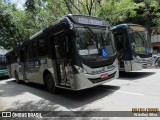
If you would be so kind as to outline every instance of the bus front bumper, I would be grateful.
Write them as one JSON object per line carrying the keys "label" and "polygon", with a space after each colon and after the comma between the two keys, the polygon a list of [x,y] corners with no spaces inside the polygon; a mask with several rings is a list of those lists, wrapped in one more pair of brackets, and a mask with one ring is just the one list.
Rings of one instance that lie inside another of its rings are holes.
{"label": "bus front bumper", "polygon": [[75,91],[85,89],[97,86],[105,83],[115,79],[119,77],[119,75],[118,64],[117,67],[113,70],[108,72],[108,77],[103,79],[104,78],[98,78],[92,79],[94,78],[89,78],[83,74],[75,74],[74,77],[75,81],[76,80],[75,84],[76,82],[76,86],[75,90],[77,90]]}

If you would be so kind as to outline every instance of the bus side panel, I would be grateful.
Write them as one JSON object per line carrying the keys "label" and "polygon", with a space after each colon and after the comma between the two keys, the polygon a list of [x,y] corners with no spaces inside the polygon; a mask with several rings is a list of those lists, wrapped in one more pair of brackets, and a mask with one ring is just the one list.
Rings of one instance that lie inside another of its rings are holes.
{"label": "bus side panel", "polygon": [[46,58],[42,58],[40,59],[40,63],[39,76],[39,80],[40,84],[44,84],[43,75],[44,71],[48,68],[48,64],[46,63],[48,63],[47,58],[46,56]]}
{"label": "bus side panel", "polygon": [[44,71],[46,70],[50,72],[52,75],[54,79],[55,77],[52,65],[52,60],[47,58],[47,57],[45,58],[40,58],[36,60],[28,62],[27,65],[27,70],[26,74],[29,81],[35,83],[44,84],[43,75],[44,75]]}
{"label": "bus side panel", "polygon": [[49,59],[47,59],[48,69],[46,70],[50,71],[50,72],[52,75],[54,79],[55,86],[58,87],[58,80],[57,73],[56,64],[55,60]]}
{"label": "bus side panel", "polygon": [[132,65],[130,60],[128,61],[124,61],[124,66],[125,72],[128,72],[132,70]]}
{"label": "bus side panel", "polygon": [[7,67],[8,71],[8,75],[11,79],[13,77],[12,74],[11,69],[11,65],[10,63]]}
{"label": "bus side panel", "polygon": [[40,73],[41,70],[39,69],[42,69],[46,67],[46,65],[44,64],[41,65],[41,60],[37,59],[33,59],[35,60],[30,60],[26,62],[26,78],[31,82],[36,83],[43,84],[42,79],[44,77],[41,77],[41,71]]}
{"label": "bus side panel", "polygon": [[143,68],[142,67],[142,63],[135,62],[134,60],[131,60],[132,67],[132,71],[142,70]]}
{"label": "bus side panel", "polygon": [[25,68],[25,63],[21,62],[19,62],[18,65],[18,70],[17,68],[18,75],[20,80],[25,80],[25,70],[24,66]]}
{"label": "bus side panel", "polygon": [[11,68],[10,67],[11,73],[11,77],[15,78],[15,72],[18,72],[19,70],[19,64],[18,63],[17,63],[10,64]]}
{"label": "bus side panel", "polygon": [[135,60],[130,60],[132,61],[124,61],[125,71],[125,72],[136,71],[144,69],[142,68],[142,64],[134,61]]}

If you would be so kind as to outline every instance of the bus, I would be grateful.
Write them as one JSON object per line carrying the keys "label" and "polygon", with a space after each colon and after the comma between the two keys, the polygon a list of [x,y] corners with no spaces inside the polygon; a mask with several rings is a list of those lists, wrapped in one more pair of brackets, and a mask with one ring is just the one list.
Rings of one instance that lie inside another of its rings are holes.
{"label": "bus", "polygon": [[5,55],[0,54],[0,77],[3,77],[8,76],[7,64],[6,57]]}
{"label": "bus", "polygon": [[125,72],[141,70],[144,68],[148,68],[152,66],[153,64],[152,55],[151,42],[147,32],[146,28],[140,25],[136,24],[118,24],[120,25],[113,26],[112,29],[115,39],[115,44],[118,54],[119,66],[119,70],[121,71],[125,71]]}
{"label": "bus", "polygon": [[114,38],[112,33],[111,28],[108,22],[100,18],[85,15],[69,14],[64,16],[51,25],[35,34],[18,46],[9,51],[7,54],[9,65],[10,76],[15,78],[18,84],[22,80],[35,83],[44,84],[50,92],[55,93],[57,92],[59,88],[69,89],[75,91],[93,87],[104,83],[113,80],[119,76],[117,54],[116,49],[114,43]]}

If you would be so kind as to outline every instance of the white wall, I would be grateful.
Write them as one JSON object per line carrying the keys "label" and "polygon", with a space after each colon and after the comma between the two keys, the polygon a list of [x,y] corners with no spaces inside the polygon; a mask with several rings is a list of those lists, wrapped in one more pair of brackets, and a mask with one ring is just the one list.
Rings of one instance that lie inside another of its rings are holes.
{"label": "white wall", "polygon": [[160,33],[159,35],[155,35],[151,36],[151,43],[156,42],[160,42]]}

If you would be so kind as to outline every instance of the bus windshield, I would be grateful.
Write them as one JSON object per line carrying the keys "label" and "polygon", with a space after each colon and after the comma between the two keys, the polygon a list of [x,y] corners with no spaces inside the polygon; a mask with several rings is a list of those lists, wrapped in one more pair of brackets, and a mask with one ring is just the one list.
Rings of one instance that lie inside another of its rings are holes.
{"label": "bus windshield", "polygon": [[114,41],[112,33],[109,29],[104,27],[102,28],[95,28],[87,26],[82,26],[84,27],[78,27],[74,28],[74,30],[76,37],[76,45],[78,53],[80,56],[95,57],[107,57],[114,54],[115,53],[114,44],[113,40]]}
{"label": "bus windshield", "polygon": [[6,66],[7,64],[5,55],[0,55],[0,69],[6,69]]}
{"label": "bus windshield", "polygon": [[137,26],[133,26],[135,27],[130,27],[129,30],[129,36],[131,39],[131,46],[133,51],[139,54],[147,54],[151,52],[151,47],[149,43],[150,42],[148,34],[146,30],[145,29],[145,28]]}

